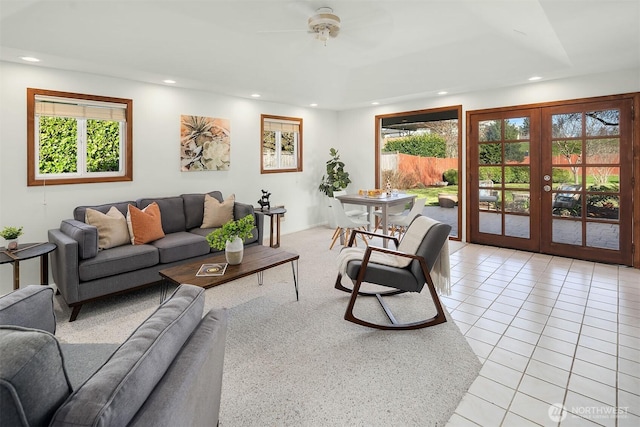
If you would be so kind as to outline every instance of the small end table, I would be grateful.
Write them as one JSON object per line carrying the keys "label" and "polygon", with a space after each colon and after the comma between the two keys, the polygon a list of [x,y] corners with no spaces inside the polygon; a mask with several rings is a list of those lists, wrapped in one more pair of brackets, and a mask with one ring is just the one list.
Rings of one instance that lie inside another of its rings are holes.
{"label": "small end table", "polygon": [[[268,210],[261,210],[261,208],[255,208],[255,212],[261,212],[261,213],[270,217],[270,247],[274,248],[278,248],[280,245],[280,225],[281,217],[288,211],[283,207],[276,208],[272,208]],[[274,222],[275,226],[276,236],[274,242]]]}
{"label": "small end table", "polygon": [[4,247],[0,247],[0,264],[13,263],[13,289],[16,290],[20,288],[20,261],[26,260],[40,256],[40,280],[42,285],[49,285],[48,268],[48,254],[56,249],[56,244],[45,242],[43,243],[30,243],[20,244],[16,250],[10,251]]}

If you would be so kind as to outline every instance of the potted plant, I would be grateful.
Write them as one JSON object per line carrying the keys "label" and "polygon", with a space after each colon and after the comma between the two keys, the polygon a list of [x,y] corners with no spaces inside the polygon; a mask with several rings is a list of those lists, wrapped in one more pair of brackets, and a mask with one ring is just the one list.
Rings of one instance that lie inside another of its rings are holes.
{"label": "potted plant", "polygon": [[236,265],[241,263],[243,256],[243,250],[244,248],[243,239],[252,237],[252,231],[255,226],[254,216],[250,214],[240,219],[228,221],[222,227],[215,230],[208,234],[206,238],[210,246],[219,250],[225,249],[225,255],[227,262],[231,265]]}
{"label": "potted plant", "polygon": [[8,242],[7,249],[9,250],[13,250],[17,249],[18,245],[18,237],[23,234],[23,226],[17,227],[5,226],[0,232],[0,236],[4,238]]}
{"label": "potted plant", "polygon": [[326,175],[323,175],[318,189],[329,198],[333,197],[333,192],[345,189],[351,181],[349,177],[349,173],[344,170],[345,164],[341,161],[337,150],[331,147],[330,152],[331,158],[326,163]]}

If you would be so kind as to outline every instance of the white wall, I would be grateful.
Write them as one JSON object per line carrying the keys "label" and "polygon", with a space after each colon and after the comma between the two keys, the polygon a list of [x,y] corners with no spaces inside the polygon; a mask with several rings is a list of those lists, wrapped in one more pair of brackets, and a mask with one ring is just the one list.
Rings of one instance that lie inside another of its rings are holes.
{"label": "white wall", "polygon": [[[71,218],[73,207],[83,204],[97,204],[153,196],[167,196],[190,192],[202,192],[218,189],[225,195],[234,192],[238,200],[256,205],[262,189],[270,189],[272,202],[286,205],[288,212],[282,225],[284,235],[326,222],[323,200],[317,189],[331,147],[338,148],[353,181],[349,190],[371,187],[374,183],[374,115],[455,105],[463,105],[463,127],[466,111],[640,91],[640,69],[571,79],[532,83],[503,89],[400,102],[396,104],[341,112],[326,111],[231,97],[216,94],[104,77],[90,74],[69,72],[0,61],[0,225],[24,225],[23,242],[45,241],[49,228],[57,228],[62,219]],[[134,182],[112,183],[33,187],[26,187],[26,87],[134,99]],[[231,170],[226,172],[179,172],[179,119],[182,114],[227,118],[231,121]],[[304,118],[304,155],[303,172],[261,175],[259,171],[260,117],[262,113]],[[36,260],[21,263],[23,284],[39,282],[38,265]],[[0,295],[11,291],[11,268],[0,265]]]}
{"label": "white wall", "polygon": [[[375,116],[378,115],[458,105],[462,105],[462,135],[463,177],[466,163],[466,111],[575,99],[635,92],[640,91],[640,68],[612,73],[584,76],[579,78],[532,82],[518,86],[499,89],[443,96],[403,102],[390,105],[340,112],[338,119],[338,131],[341,143],[339,147],[342,159],[346,164],[346,170],[350,172],[353,182],[350,187],[350,191],[356,191],[360,188],[372,188],[375,182],[374,162],[375,158],[374,146],[375,142]],[[465,211],[463,211],[462,229],[461,237],[465,240]],[[462,201],[466,199],[466,192],[464,188]]]}
{"label": "white wall", "polygon": [[[281,230],[284,234],[308,228],[325,221],[324,211],[316,208],[322,199],[317,189],[329,148],[337,138],[337,112],[304,108],[183,89],[12,63],[0,62],[0,227],[7,225],[24,226],[26,232],[21,238],[22,242],[47,241],[47,229],[57,228],[63,219],[71,218],[74,207],[84,204],[98,204],[146,197],[178,195],[182,193],[220,190],[224,196],[234,192],[237,200],[256,205],[263,189],[270,190],[272,204],[284,204],[288,211]],[[134,180],[130,182],[26,187],[26,87],[133,99]],[[181,114],[228,118],[231,125],[231,166],[229,171],[179,172],[179,127]],[[262,113],[303,118],[304,134],[303,172],[260,175],[260,117]],[[21,284],[39,283],[38,260],[21,262]],[[0,270],[0,295],[10,291],[12,278],[10,265],[1,265]]]}

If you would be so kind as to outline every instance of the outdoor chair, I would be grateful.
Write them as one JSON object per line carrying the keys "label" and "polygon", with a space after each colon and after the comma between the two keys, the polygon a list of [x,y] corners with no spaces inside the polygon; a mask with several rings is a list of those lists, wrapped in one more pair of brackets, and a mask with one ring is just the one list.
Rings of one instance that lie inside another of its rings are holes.
{"label": "outdoor chair", "polygon": [[[558,188],[558,192],[555,196],[552,207],[555,208],[560,208],[573,209],[576,205],[580,203],[580,191],[582,190],[582,186],[577,184],[561,184]],[[568,193],[565,191],[571,191],[577,193]]]}
{"label": "outdoor chair", "polygon": [[[335,288],[351,294],[344,317],[347,321],[377,329],[392,330],[407,330],[424,328],[446,322],[445,314],[439,299],[437,288],[446,293],[449,285],[448,235],[452,227],[419,214],[413,221],[400,242],[396,237],[355,230],[352,234],[347,246],[342,249],[338,259],[338,274],[335,284]],[[411,292],[420,293],[426,283],[437,314],[425,320],[407,323],[399,323],[382,297]],[[359,318],[353,313],[357,297],[375,296],[385,312],[391,323],[381,324]],[[369,245],[366,249],[351,247],[358,233],[393,240],[397,250],[387,249]],[[379,292],[360,290],[363,283],[379,285],[393,289]],[[346,276],[353,282],[353,290],[342,285],[342,276]]]}
{"label": "outdoor chair", "polygon": [[[368,220],[347,216],[342,204],[338,199],[334,198],[331,201],[331,207],[334,217],[336,228],[332,237],[332,241],[329,249],[331,250],[338,238],[342,236],[344,242],[348,242],[350,231],[360,229],[364,230],[369,224]],[[367,244],[366,239],[361,235],[362,240]]]}

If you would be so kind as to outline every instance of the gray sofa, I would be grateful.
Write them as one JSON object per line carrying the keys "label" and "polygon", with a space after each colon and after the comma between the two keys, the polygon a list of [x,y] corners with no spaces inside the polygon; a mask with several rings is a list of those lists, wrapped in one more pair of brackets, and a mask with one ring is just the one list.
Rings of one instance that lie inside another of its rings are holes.
{"label": "gray sofa", "polygon": [[19,426],[214,426],[218,423],[228,316],[226,310],[212,310],[204,315],[204,289],[183,284],[121,344],[67,344],[59,342],[54,335],[56,322],[53,307],[53,288],[46,286],[30,285],[0,298],[0,426]]}
{"label": "gray sofa", "polygon": [[[92,206],[81,206],[74,209],[73,218],[62,221],[59,229],[48,230],[48,241],[57,245],[57,249],[50,254],[53,279],[58,290],[72,310],[70,321],[74,321],[84,303],[157,283],[160,279],[159,270],[208,257],[215,249],[209,247],[205,238],[214,228],[202,228],[205,193],[159,198],[149,198]],[[126,217],[129,204],[142,209],[155,201],[160,209],[162,226],[165,237],[144,245],[125,245],[98,251],[98,233],[96,227],[85,223],[86,208],[91,208],[106,214],[113,205]],[[233,210],[234,220],[250,214],[254,215],[256,224],[252,238],[245,240],[245,245],[262,244],[264,217],[262,213],[255,212],[252,205],[235,202]],[[219,201],[224,200],[219,190],[207,193]]]}

